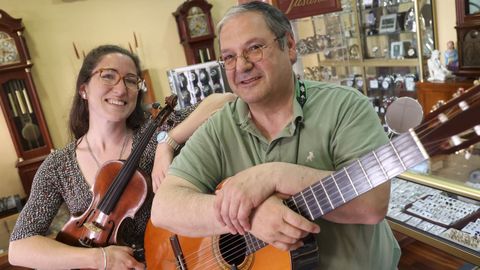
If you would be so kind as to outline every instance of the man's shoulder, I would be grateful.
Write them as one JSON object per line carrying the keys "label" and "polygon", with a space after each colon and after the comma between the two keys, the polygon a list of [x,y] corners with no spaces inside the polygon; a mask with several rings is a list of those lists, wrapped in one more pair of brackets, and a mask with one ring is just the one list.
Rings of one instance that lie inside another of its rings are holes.
{"label": "man's shoulder", "polygon": [[351,87],[345,86],[338,84],[328,82],[310,81],[306,80],[305,85],[307,89],[307,95],[313,98],[317,97],[320,98],[329,96],[333,98],[340,99],[344,99],[349,97],[356,99],[368,99],[359,91]]}

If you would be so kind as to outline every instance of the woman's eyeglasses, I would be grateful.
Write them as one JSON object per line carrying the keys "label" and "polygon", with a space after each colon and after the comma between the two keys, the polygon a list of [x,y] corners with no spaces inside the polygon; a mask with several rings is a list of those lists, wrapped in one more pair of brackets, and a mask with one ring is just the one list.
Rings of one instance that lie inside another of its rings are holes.
{"label": "woman's eyeglasses", "polygon": [[122,77],[117,70],[108,68],[101,68],[96,71],[92,73],[90,77],[92,77],[98,73],[100,78],[105,85],[110,86],[114,86],[118,84],[122,79],[126,88],[133,91],[138,91],[144,89],[144,82],[142,78],[134,74],[129,73]]}

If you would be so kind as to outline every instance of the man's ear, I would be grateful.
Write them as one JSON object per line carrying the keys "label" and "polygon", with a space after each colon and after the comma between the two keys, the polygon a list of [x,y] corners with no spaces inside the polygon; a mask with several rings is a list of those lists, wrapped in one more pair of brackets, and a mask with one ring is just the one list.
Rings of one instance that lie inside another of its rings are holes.
{"label": "man's ear", "polygon": [[291,33],[287,32],[286,35],[286,45],[288,50],[291,63],[294,64],[297,60],[296,42],[295,41],[293,36]]}

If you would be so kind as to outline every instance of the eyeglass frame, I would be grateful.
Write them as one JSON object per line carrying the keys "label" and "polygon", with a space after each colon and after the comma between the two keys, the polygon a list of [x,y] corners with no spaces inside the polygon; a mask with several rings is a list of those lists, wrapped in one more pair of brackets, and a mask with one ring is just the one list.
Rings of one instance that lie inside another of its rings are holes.
{"label": "eyeglass frame", "polygon": [[[94,75],[99,74],[99,76],[102,82],[103,83],[108,86],[115,86],[121,81],[123,81],[125,87],[129,90],[131,90],[137,92],[141,90],[146,91],[145,81],[142,77],[132,73],[127,73],[126,75],[122,76],[118,70],[113,68],[99,68],[99,69],[95,71],[90,74],[89,79],[91,79]],[[117,73],[119,77],[118,81],[111,85],[106,83],[105,79],[102,78],[101,73],[106,70],[113,71]],[[136,76],[138,79],[136,83],[136,88],[132,89],[128,87],[126,81],[125,83],[125,78],[128,76]]]}
{"label": "eyeglass frame", "polygon": [[[234,63],[232,64],[232,68],[226,68],[225,61],[221,55],[217,61],[218,63],[223,69],[228,70],[233,70],[236,68],[237,60],[240,56],[244,58],[246,62],[254,63],[258,62],[262,60],[263,60],[264,53],[263,50],[267,48],[276,42],[277,42],[285,37],[285,34],[282,35],[277,37],[273,39],[273,41],[267,44],[262,45],[258,46],[258,45],[259,44],[253,45],[243,50],[241,54],[239,55],[232,56],[233,60],[234,58]],[[256,50],[260,50],[261,56],[258,60],[254,61],[249,60],[249,54]],[[259,47],[257,48],[252,48],[256,46],[257,46]]]}

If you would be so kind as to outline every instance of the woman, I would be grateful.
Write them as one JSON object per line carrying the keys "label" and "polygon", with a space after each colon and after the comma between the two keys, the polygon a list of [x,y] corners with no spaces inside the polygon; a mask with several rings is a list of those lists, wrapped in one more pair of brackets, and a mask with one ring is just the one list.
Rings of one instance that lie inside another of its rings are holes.
{"label": "woman", "polygon": [[[74,140],[65,147],[50,154],[38,170],[33,183],[30,197],[19,217],[11,236],[9,250],[9,260],[11,264],[35,268],[61,269],[82,268],[107,269],[144,269],[145,266],[134,258],[132,248],[125,246],[109,246],[105,248],[84,248],[69,246],[45,236],[52,221],[64,201],[71,215],[78,216],[87,210],[92,199],[91,187],[94,186],[96,173],[103,163],[110,160],[127,159],[132,150],[137,146],[145,126],[144,113],[141,106],[143,92],[139,90],[141,83],[141,70],[138,58],[125,49],[111,45],[104,45],[94,49],[86,56],[77,79],[76,92],[70,114],[69,124]],[[128,246],[143,246],[144,231],[150,215],[150,210],[153,194],[148,194],[144,204],[132,219],[124,220],[118,235]],[[208,116],[205,111],[213,111],[223,104],[217,100],[229,100],[231,96],[217,97],[206,98],[199,107],[200,116],[196,111],[190,118],[188,128],[184,125],[175,128],[179,137],[171,136],[183,143],[189,136]],[[152,173],[157,143],[153,135],[139,162],[138,169],[148,174]],[[153,174],[157,186],[171,158],[157,155],[159,161]],[[180,121],[193,109],[189,109],[171,118]],[[160,143],[159,148],[166,146]]]}

